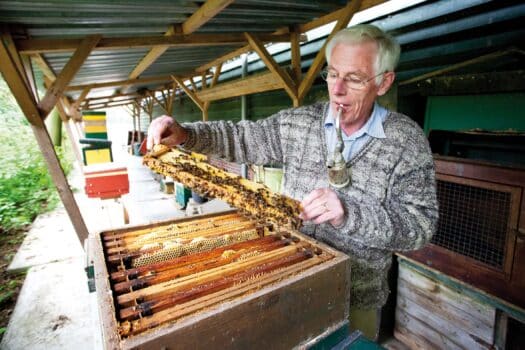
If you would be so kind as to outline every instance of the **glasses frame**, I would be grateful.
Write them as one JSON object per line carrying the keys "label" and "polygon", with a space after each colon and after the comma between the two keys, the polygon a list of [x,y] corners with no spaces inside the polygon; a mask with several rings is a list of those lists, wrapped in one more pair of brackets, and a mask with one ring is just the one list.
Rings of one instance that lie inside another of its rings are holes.
{"label": "glasses frame", "polygon": [[[334,78],[330,78],[328,74],[330,69],[326,68],[321,72],[321,77],[328,83],[336,82],[338,78],[339,79],[342,79],[345,85],[348,89],[357,90],[359,91],[364,89],[365,88],[367,83],[379,76],[384,74],[388,72],[386,71],[382,72],[376,75],[364,80],[360,80],[358,86],[356,85],[352,86],[349,84],[353,84],[348,80],[347,81],[348,74],[343,77],[339,76],[339,74]],[[330,79],[334,79],[333,81]]]}

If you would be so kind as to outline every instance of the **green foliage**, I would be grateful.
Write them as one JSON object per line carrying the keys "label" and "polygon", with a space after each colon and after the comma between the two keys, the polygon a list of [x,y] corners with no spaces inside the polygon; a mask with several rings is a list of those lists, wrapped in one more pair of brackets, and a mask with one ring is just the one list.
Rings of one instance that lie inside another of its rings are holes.
{"label": "green foliage", "polygon": [[[11,94],[4,81],[0,79],[0,155],[1,159],[0,170],[0,232],[5,231],[19,230],[31,223],[38,214],[55,207],[58,202],[58,197],[45,162],[30,127]],[[66,173],[70,171],[72,166],[70,162],[64,160],[63,151],[59,148],[57,152],[61,158],[61,162]]]}

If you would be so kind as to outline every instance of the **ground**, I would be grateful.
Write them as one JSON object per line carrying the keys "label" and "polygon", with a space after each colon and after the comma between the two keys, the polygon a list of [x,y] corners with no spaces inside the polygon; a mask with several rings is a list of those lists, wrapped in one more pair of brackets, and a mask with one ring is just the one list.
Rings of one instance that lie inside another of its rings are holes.
{"label": "ground", "polygon": [[24,238],[26,232],[20,231],[7,233],[0,230],[0,254],[1,258],[0,263],[0,340],[2,339],[11,315],[15,306],[17,298],[25,278],[25,273],[13,274],[6,271],[11,261],[16,253]]}

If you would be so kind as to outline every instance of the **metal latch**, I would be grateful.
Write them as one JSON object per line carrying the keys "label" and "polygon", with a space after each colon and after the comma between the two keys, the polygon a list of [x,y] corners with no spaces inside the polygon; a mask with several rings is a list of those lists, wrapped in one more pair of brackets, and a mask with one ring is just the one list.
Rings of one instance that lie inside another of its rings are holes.
{"label": "metal latch", "polygon": [[89,265],[85,267],[85,271],[88,279],[88,289],[90,293],[94,292],[96,291],[95,280],[94,276],[95,276],[94,270],[94,266],[93,265]]}

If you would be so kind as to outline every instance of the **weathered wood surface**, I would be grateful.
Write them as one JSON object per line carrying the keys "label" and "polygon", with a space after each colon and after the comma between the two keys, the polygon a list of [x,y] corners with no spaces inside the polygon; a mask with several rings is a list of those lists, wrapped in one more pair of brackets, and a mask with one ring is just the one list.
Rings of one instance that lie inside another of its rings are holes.
{"label": "weathered wood surface", "polygon": [[[126,228],[99,233],[96,238],[94,255],[98,294],[101,301],[100,310],[106,348],[128,349],[133,348],[179,348],[183,349],[218,348],[244,349],[248,348],[275,349],[288,349],[322,333],[329,326],[348,319],[350,281],[348,257],[293,230],[288,230],[281,235],[295,242],[302,241],[300,245],[314,252],[314,256],[292,266],[279,268],[274,271],[240,284],[235,283],[231,287],[170,307],[129,323],[119,323],[116,318],[115,301],[110,289],[108,268],[105,263],[102,245],[104,236],[119,235],[133,231],[166,226],[167,222]],[[117,332],[128,327],[133,336],[121,339]],[[167,223],[189,222],[188,218]],[[213,214],[208,217],[221,215]]]}
{"label": "weathered wood surface", "polygon": [[439,282],[425,276],[405,265],[401,264],[399,269],[396,317],[395,336],[413,349],[490,349],[494,341],[494,330],[496,318],[496,311],[494,307],[484,304],[457,291]]}

